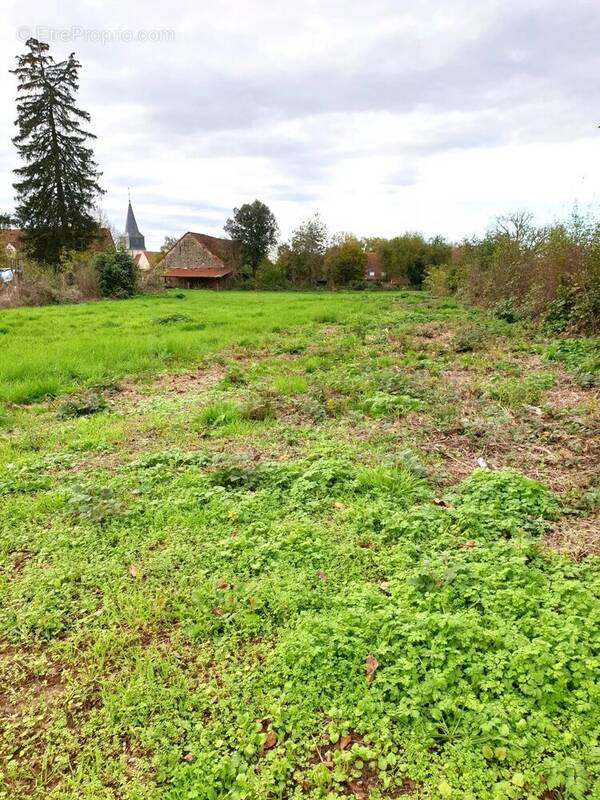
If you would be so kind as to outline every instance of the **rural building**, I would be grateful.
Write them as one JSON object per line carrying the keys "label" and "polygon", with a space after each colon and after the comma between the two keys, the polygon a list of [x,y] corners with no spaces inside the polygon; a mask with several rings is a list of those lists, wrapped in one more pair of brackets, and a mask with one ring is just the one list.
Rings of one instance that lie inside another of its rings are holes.
{"label": "rural building", "polygon": [[239,245],[230,239],[223,239],[195,232],[186,232],[165,255],[162,262],[163,268],[162,276],[166,286],[189,288],[208,287],[221,288],[229,283],[236,273],[239,259]]}
{"label": "rural building", "polygon": [[382,265],[380,255],[376,252],[367,252],[367,264],[365,272],[365,280],[370,281],[375,281],[379,282],[386,280],[386,272],[382,269]]}
{"label": "rural building", "polygon": [[162,253],[155,251],[148,251],[144,250],[137,253],[133,256],[133,260],[138,269],[146,272],[156,266],[162,255]]}

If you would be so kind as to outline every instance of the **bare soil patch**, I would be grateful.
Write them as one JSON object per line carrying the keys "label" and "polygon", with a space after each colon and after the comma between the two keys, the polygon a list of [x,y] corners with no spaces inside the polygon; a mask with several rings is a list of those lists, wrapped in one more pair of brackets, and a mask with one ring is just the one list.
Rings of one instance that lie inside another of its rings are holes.
{"label": "bare soil patch", "polygon": [[590,555],[600,555],[600,515],[587,518],[563,519],[555,526],[553,530],[545,534],[541,541],[544,546],[578,561]]}

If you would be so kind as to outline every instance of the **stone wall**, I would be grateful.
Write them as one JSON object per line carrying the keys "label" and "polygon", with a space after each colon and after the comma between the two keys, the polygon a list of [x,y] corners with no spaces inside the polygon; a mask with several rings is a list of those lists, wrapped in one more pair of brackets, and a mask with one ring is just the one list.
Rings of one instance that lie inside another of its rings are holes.
{"label": "stone wall", "polygon": [[203,245],[187,233],[163,259],[162,264],[167,268],[187,268],[202,267],[223,268],[223,262]]}

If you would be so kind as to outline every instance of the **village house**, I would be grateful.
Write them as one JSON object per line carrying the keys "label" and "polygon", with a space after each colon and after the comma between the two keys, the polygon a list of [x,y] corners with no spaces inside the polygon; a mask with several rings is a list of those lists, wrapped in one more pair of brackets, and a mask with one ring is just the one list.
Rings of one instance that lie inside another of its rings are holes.
{"label": "village house", "polygon": [[231,240],[219,238],[204,234],[187,231],[165,255],[161,263],[163,268],[162,277],[167,287],[197,288],[202,287],[222,288],[230,283],[235,275],[239,259],[239,244]]}
{"label": "village house", "polygon": [[379,282],[386,280],[386,272],[383,270],[380,255],[376,252],[367,252],[367,263],[365,271],[365,280]]}
{"label": "village house", "polygon": [[155,267],[158,263],[162,255],[160,252],[143,250],[137,253],[133,257],[134,264],[142,271],[147,271]]}

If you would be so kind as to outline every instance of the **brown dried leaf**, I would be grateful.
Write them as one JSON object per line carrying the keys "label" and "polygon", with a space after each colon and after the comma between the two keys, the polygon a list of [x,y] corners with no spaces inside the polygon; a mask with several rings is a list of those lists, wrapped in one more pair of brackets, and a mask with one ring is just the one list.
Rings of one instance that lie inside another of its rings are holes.
{"label": "brown dried leaf", "polygon": [[338,744],[338,749],[342,751],[346,749],[350,745],[352,741],[352,734],[347,734],[339,738]]}
{"label": "brown dried leaf", "polygon": [[223,609],[219,607],[211,608],[211,612],[214,616],[219,617],[223,617],[224,613]]}
{"label": "brown dried leaf", "polygon": [[347,507],[346,504],[340,501],[336,501],[335,503],[334,501],[334,507],[337,509],[344,509]]}
{"label": "brown dried leaf", "polygon": [[277,742],[277,736],[274,731],[270,731],[266,736],[262,747],[263,751],[269,750],[275,746]]}
{"label": "brown dried leaf", "polygon": [[328,577],[327,573],[323,570],[319,569],[316,574],[322,580],[320,581],[326,582],[328,581]]}
{"label": "brown dried leaf", "polygon": [[189,763],[190,762],[192,762],[194,758],[194,756],[190,751],[183,756],[183,760],[184,760]]}
{"label": "brown dried leaf", "polygon": [[466,549],[475,547],[476,545],[476,541],[471,539],[466,541],[465,541],[462,546],[462,547]]}
{"label": "brown dried leaf", "polygon": [[369,683],[373,680],[374,675],[379,665],[379,663],[373,655],[369,654],[365,660],[365,668],[367,679]]}
{"label": "brown dried leaf", "polygon": [[354,796],[360,800],[365,800],[369,797],[367,791],[360,782],[354,781],[348,781],[346,785],[348,789]]}
{"label": "brown dried leaf", "polygon": [[439,498],[434,498],[432,501],[433,504],[440,507],[446,508],[450,507],[449,506],[448,502],[443,499]]}
{"label": "brown dried leaf", "polygon": [[257,719],[256,722],[260,727],[262,733],[266,733],[271,723],[271,722],[270,718],[260,718],[262,719]]}
{"label": "brown dried leaf", "polygon": [[225,590],[230,588],[230,584],[226,581],[222,579],[218,580],[216,584],[216,588],[221,590]]}
{"label": "brown dried leaf", "polygon": [[134,578],[138,576],[139,572],[138,573],[138,568],[135,564],[131,563],[128,567],[128,571],[130,575]]}
{"label": "brown dried leaf", "polygon": [[390,582],[385,580],[383,580],[378,583],[378,587],[383,593],[388,594],[389,594]]}

